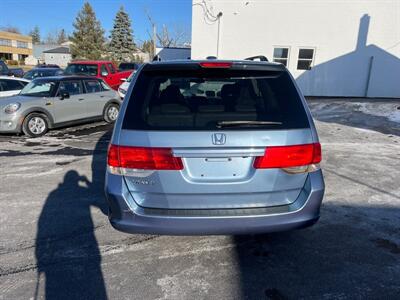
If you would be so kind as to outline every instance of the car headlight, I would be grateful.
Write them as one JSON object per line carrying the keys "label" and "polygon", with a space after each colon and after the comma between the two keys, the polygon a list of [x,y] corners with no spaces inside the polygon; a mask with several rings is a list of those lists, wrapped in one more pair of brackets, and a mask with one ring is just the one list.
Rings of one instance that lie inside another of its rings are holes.
{"label": "car headlight", "polygon": [[119,92],[124,95],[126,94],[126,90],[119,88]]}
{"label": "car headlight", "polygon": [[21,106],[21,104],[19,103],[11,103],[7,105],[6,105],[4,109],[5,113],[10,114],[12,114],[16,112]]}

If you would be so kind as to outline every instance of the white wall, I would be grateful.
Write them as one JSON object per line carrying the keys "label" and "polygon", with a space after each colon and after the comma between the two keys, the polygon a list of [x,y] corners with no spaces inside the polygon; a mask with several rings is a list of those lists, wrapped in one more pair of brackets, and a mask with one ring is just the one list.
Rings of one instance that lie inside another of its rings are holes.
{"label": "white wall", "polygon": [[39,63],[38,59],[31,55],[30,55],[26,58],[25,59],[25,64],[27,65],[31,65],[33,66],[38,64]]}
{"label": "white wall", "polygon": [[[245,1],[205,0],[209,14],[202,0],[193,0],[192,35],[192,59],[203,59],[208,56],[217,56],[218,22],[212,17],[221,12],[219,36],[219,50],[218,57],[222,59],[240,59],[255,55],[264,55],[272,60],[274,46],[289,46],[290,50],[288,68],[297,80],[305,95],[326,96],[364,96],[368,86],[368,97],[400,97],[400,0],[299,0],[295,1],[283,0]],[[307,71],[297,70],[298,50],[302,47],[310,47],[316,50],[312,69]],[[372,55],[373,61],[368,85],[368,72]]]}
{"label": "white wall", "polygon": [[47,64],[56,64],[60,66],[61,67],[66,67],[68,64],[72,59],[72,58],[71,54],[53,53],[43,53],[44,62]]}

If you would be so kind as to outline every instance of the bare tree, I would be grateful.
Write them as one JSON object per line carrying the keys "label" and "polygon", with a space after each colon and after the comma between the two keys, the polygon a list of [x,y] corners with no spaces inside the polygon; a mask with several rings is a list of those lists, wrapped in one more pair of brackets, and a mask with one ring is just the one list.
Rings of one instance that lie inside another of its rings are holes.
{"label": "bare tree", "polygon": [[150,14],[146,8],[145,11],[153,30],[152,34],[148,33],[150,37],[153,41],[154,47],[156,43],[163,47],[175,47],[181,45],[187,44],[188,36],[187,30],[179,26],[174,25],[172,29],[165,24],[162,25],[161,30],[157,30],[157,25],[156,23]]}
{"label": "bare tree", "polygon": [[44,43],[47,44],[57,44],[57,31],[51,31],[53,32],[48,32],[44,40]]}
{"label": "bare tree", "polygon": [[145,13],[147,16],[152,27],[152,35],[147,31],[150,37],[151,43],[151,45],[150,43],[151,48],[149,53],[151,58],[155,56],[156,50],[156,35],[157,29],[156,24],[153,20],[150,14],[147,9],[145,9]]}
{"label": "bare tree", "polygon": [[183,29],[179,27],[175,26],[171,31],[164,23],[162,26],[162,30],[156,34],[159,44],[163,47],[175,47],[183,44],[188,41],[184,39],[188,38],[187,37],[187,32]]}

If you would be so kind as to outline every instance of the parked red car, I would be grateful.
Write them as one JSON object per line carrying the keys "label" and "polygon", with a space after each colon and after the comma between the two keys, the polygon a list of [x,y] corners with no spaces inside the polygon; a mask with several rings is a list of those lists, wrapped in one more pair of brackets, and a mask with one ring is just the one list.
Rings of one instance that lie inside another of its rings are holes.
{"label": "parked red car", "polygon": [[118,88],[123,81],[121,80],[128,78],[132,72],[132,70],[124,71],[120,72],[112,61],[95,61],[86,60],[84,61],[74,61],[68,65],[64,72],[65,75],[83,75],[94,76],[102,79],[111,87],[115,90],[118,90]]}

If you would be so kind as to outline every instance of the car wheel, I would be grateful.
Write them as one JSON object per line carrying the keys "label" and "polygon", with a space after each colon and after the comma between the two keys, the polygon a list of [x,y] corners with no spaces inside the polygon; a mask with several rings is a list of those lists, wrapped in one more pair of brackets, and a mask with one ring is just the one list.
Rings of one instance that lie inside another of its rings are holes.
{"label": "car wheel", "polygon": [[108,105],[104,111],[104,120],[108,123],[114,123],[117,119],[119,112],[119,105],[113,103]]}
{"label": "car wheel", "polygon": [[39,137],[45,135],[48,130],[48,123],[47,119],[44,115],[37,113],[31,113],[24,119],[22,128],[25,135],[26,135],[30,137]]}

